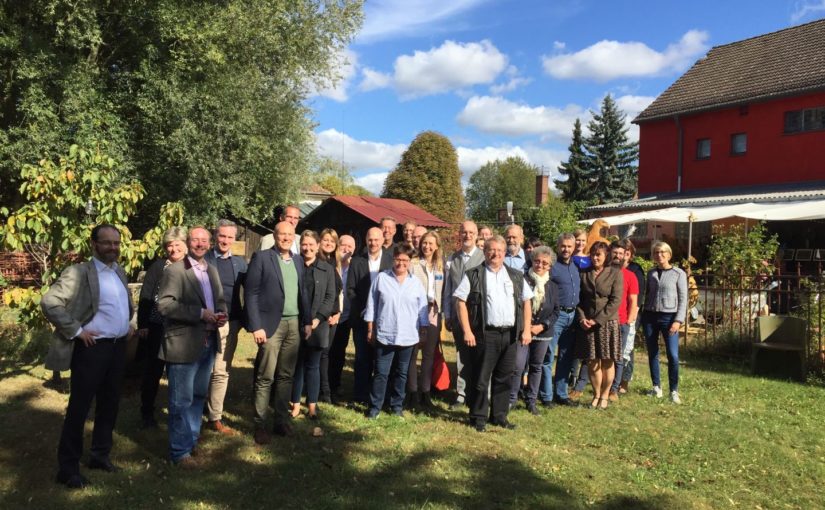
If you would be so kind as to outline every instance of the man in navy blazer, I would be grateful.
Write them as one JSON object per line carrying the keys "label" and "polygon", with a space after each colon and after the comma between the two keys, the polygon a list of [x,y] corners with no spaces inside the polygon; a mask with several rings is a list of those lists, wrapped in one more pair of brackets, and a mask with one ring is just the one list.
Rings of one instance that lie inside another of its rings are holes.
{"label": "man in navy blazer", "polygon": [[295,236],[294,226],[287,222],[279,222],[275,229],[275,244],[273,248],[256,252],[249,263],[244,288],[244,298],[248,329],[259,346],[255,364],[254,403],[255,442],[259,444],[268,444],[272,439],[266,428],[266,420],[273,383],[275,387],[274,411],[275,415],[274,433],[284,436],[291,435],[289,403],[300,341],[306,333],[306,328],[311,328],[311,319],[304,305],[301,292],[304,269],[303,258],[290,252]]}

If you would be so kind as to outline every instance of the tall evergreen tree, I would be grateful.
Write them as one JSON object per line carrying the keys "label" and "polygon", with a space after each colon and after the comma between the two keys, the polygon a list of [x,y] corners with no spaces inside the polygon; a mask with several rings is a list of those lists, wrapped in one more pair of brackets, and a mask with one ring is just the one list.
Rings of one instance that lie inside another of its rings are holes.
{"label": "tall evergreen tree", "polygon": [[622,201],[632,198],[637,190],[637,176],[638,142],[629,142],[627,134],[628,128],[624,126],[625,114],[619,110],[609,93],[603,100],[600,112],[593,114],[593,118],[588,124],[589,135],[583,143],[586,161],[583,177],[588,180],[596,199],[601,203]]}
{"label": "tall evergreen tree", "polygon": [[460,222],[464,217],[464,202],[461,185],[461,173],[459,169],[457,152],[447,137],[432,131],[426,131],[417,135],[402,156],[399,163],[386,179],[381,196],[385,198],[396,198],[406,200],[420,207],[447,222],[454,223]]}
{"label": "tall evergreen tree", "polygon": [[585,175],[587,171],[586,166],[587,162],[583,147],[583,139],[580,119],[576,118],[574,125],[572,139],[571,143],[568,148],[570,154],[567,162],[563,162],[558,168],[559,174],[568,177],[564,180],[554,179],[554,183],[565,201],[591,201],[594,197],[593,191]]}

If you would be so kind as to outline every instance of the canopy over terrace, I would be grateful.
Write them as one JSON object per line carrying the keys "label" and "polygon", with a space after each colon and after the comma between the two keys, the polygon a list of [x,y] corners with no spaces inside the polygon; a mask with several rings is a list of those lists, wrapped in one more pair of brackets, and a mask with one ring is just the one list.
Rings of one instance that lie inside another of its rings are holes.
{"label": "canopy over terrace", "polygon": [[581,220],[580,223],[591,224],[598,220],[602,220],[612,226],[624,225],[650,221],[655,221],[681,223],[689,223],[688,255],[690,256],[692,247],[692,223],[698,221],[710,221],[732,217],[738,217],[763,221],[783,221],[825,219],[825,200],[811,200],[799,202],[747,203],[731,205],[704,207],[674,207],[662,209],[658,209],[626,214]]}

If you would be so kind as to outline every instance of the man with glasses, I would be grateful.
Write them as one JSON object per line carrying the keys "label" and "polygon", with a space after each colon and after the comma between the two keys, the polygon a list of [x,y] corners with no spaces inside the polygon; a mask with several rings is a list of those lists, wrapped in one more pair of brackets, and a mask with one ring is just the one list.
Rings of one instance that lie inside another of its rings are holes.
{"label": "man with glasses", "polygon": [[95,227],[91,232],[92,260],[69,266],[43,296],[40,305],[45,317],[55,328],[55,336],[46,359],[47,367],[56,370],[71,370],[71,383],[69,400],[58,447],[58,467],[57,482],[71,489],[80,489],[90,484],[89,480],[80,474],[79,463],[82,454],[84,426],[92,401],[96,400],[96,405],[89,468],[112,472],[121,470],[110,461],[113,431],[117,417],[121,383],[125,367],[126,341],[133,331],[129,323],[133,308],[125,273],[117,263],[120,253],[120,233],[113,225],[103,224]]}
{"label": "man with glasses", "polygon": [[[502,236],[495,236],[485,242],[485,263],[467,271],[453,295],[457,300],[457,311],[465,342],[473,358],[474,371],[471,380],[473,391],[469,407],[470,425],[480,432],[485,431],[487,422],[508,429],[514,429],[515,425],[508,421],[511,382],[516,360],[516,341],[528,346],[533,339],[529,328],[532,319],[531,302],[533,291],[525,283],[523,273],[504,265],[505,248],[506,244]],[[491,390],[488,399],[487,387]]]}

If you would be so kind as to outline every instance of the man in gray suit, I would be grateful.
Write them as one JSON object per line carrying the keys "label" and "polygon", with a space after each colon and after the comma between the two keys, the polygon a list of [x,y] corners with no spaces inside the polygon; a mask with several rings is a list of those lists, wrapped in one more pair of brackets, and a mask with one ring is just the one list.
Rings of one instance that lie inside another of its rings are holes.
{"label": "man in gray suit", "polygon": [[79,461],[82,454],[84,425],[92,400],[96,399],[95,418],[89,468],[112,472],[119,470],[111,461],[112,435],[117,416],[121,383],[125,365],[126,341],[132,332],[129,322],[133,309],[125,273],[117,263],[120,253],[120,233],[113,225],[104,224],[93,228],[91,236],[93,260],[68,267],[42,297],[41,308],[48,321],[55,327],[55,336],[46,359],[47,367],[54,370],[71,370],[71,391],[58,449],[58,482],[72,489],[83,488],[91,482],[80,474]]}
{"label": "man in gray suit", "polygon": [[192,455],[200,435],[201,419],[216,353],[221,349],[217,330],[227,322],[227,308],[218,271],[203,259],[210,246],[210,232],[202,227],[192,227],[187,242],[189,250],[187,257],[168,266],[163,273],[158,292],[158,310],[164,319],[164,336],[159,357],[166,362],[169,393],[169,435],[170,455],[174,464],[187,468],[196,468],[199,464]]}
{"label": "man in gray suit", "polygon": [[469,220],[462,223],[459,232],[461,243],[461,249],[452,254],[447,261],[447,276],[444,286],[443,296],[445,326],[453,335],[456,347],[456,363],[458,374],[456,380],[457,397],[451,407],[459,406],[469,401],[470,397],[467,392],[472,389],[468,387],[468,382],[472,373],[471,356],[464,341],[464,337],[457,312],[456,303],[453,293],[460,283],[466,271],[484,262],[484,253],[475,245],[478,232],[476,224]]}

